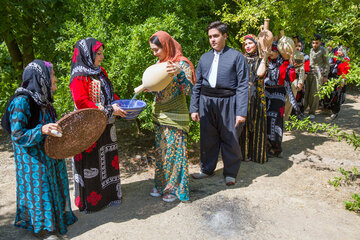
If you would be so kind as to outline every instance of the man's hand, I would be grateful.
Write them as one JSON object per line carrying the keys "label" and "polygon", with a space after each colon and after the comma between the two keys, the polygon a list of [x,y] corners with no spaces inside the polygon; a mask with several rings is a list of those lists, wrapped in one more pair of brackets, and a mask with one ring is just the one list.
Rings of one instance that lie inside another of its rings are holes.
{"label": "man's hand", "polygon": [[246,117],[240,116],[236,116],[236,120],[235,127],[237,127],[240,123],[244,123],[246,121]]}
{"label": "man's hand", "polygon": [[199,113],[191,113],[191,117],[193,121],[200,121]]}

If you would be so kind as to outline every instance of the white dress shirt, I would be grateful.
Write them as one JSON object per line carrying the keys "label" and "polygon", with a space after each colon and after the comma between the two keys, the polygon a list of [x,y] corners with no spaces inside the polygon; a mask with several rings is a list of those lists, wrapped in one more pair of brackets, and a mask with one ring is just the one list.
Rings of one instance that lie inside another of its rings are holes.
{"label": "white dress shirt", "polygon": [[219,52],[218,52],[214,50],[214,55],[215,55],[210,69],[209,80],[208,78],[209,83],[212,88],[215,88],[217,79],[218,65],[219,61],[219,57],[220,55],[223,51],[223,49]]}

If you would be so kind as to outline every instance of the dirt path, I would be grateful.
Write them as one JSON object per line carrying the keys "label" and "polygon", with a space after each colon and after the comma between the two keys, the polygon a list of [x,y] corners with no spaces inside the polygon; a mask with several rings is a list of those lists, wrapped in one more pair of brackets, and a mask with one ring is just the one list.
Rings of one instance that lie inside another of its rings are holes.
{"label": "dirt path", "polygon": [[[293,239],[360,240],[360,215],[344,209],[343,201],[351,198],[351,193],[360,193],[360,178],[355,185],[342,186],[337,189],[327,183],[328,179],[341,175],[336,171],[340,167],[350,169],[355,166],[360,170],[360,150],[354,152],[352,147],[343,142],[338,142],[322,134],[312,135],[300,132],[286,132],[284,138],[284,158],[273,158],[267,163],[262,165],[251,162],[242,162],[236,185],[232,187],[226,187],[222,177],[222,166],[220,162],[215,177],[202,180],[191,180],[191,203],[165,203],[161,199],[149,197],[149,191],[153,186],[153,170],[146,156],[151,156],[152,135],[145,135],[138,138],[133,137],[132,129],[119,130],[119,135],[122,139],[119,145],[121,158],[123,159],[121,171],[122,177],[123,202],[121,206],[109,208],[93,214],[86,215],[74,209],[79,221],[69,228],[67,239],[231,239],[270,239]],[[15,170],[9,137],[0,129],[0,194],[0,239],[34,239],[30,233],[13,226],[16,205],[15,198]],[[357,115],[360,110],[360,95],[349,95],[335,123],[344,129],[360,133],[360,121]],[[191,154],[191,162],[198,162],[198,146],[194,146],[194,150]],[[322,122],[330,122],[329,115],[320,114],[315,121]],[[190,165],[190,173],[199,170],[198,164]]]}

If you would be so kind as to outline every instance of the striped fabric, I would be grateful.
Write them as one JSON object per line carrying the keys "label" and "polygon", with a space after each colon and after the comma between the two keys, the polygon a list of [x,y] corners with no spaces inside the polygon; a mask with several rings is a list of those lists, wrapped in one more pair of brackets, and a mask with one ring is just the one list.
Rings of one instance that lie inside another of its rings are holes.
{"label": "striped fabric", "polygon": [[189,114],[186,101],[186,96],[183,94],[181,94],[168,101],[164,103],[158,103],[154,102],[153,107],[153,116],[152,114],[153,121],[159,125],[172,126],[183,130],[187,132],[189,131]]}

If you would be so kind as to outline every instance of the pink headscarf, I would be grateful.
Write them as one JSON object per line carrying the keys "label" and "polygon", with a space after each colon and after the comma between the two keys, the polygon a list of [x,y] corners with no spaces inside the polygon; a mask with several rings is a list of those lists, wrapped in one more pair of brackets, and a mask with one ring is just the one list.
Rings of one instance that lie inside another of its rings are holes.
{"label": "pink headscarf", "polygon": [[165,52],[166,53],[166,57],[161,61],[159,62],[173,61],[171,62],[177,63],[181,61],[185,61],[189,64],[192,71],[193,83],[197,82],[196,81],[195,70],[193,65],[191,61],[187,58],[182,55],[182,48],[180,44],[166,32],[164,31],[158,31],[151,36],[149,40],[149,43],[151,43],[150,40],[153,36],[157,36],[162,46],[162,48]]}

